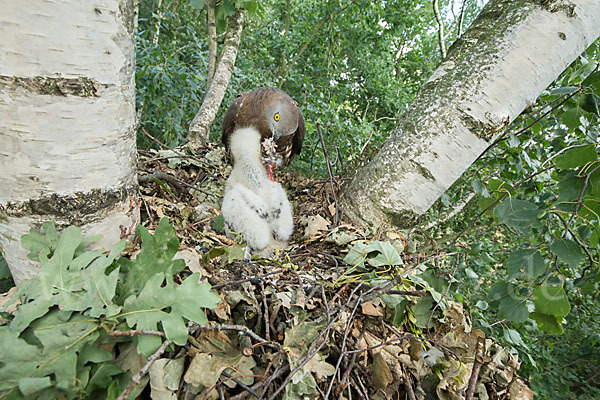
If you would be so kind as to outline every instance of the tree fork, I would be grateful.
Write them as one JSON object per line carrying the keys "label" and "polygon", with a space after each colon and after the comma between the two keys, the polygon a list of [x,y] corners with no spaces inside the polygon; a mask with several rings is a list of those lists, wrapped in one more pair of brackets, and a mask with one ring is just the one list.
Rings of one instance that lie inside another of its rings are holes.
{"label": "tree fork", "polygon": [[556,7],[553,2],[540,5],[540,1],[526,1],[492,0],[484,8],[467,32],[451,46],[446,59],[433,74],[404,114],[399,124],[386,141],[377,155],[342,189],[341,202],[347,216],[360,225],[373,227],[385,222],[404,228],[409,228],[418,223],[424,213],[477,158],[502,130],[507,123],[514,120],[577,57],[600,36],[600,25],[597,20],[600,10],[600,2],[593,0],[572,0],[567,7]]}

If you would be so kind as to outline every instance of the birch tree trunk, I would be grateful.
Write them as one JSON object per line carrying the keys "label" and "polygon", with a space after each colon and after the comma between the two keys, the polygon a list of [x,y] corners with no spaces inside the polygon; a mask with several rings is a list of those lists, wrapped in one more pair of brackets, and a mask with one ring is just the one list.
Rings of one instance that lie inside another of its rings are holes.
{"label": "birch tree trunk", "polygon": [[528,105],[532,104],[545,88],[600,35],[600,0],[549,1],[542,7],[538,1],[491,0],[467,32],[451,47],[445,60],[430,78],[373,160],[357,172],[353,180],[343,188],[341,199],[346,216],[364,226],[375,226],[386,223],[405,228],[410,228],[486,148],[505,124],[515,119]]}
{"label": "birch tree trunk", "polygon": [[228,20],[228,24],[225,41],[217,67],[212,79],[210,87],[198,112],[190,125],[188,140],[188,144],[193,148],[204,145],[208,140],[211,126],[225,94],[235,63],[243,29],[243,23],[245,12],[244,8],[239,8]]}
{"label": "birch tree trunk", "polygon": [[20,237],[32,228],[39,229],[43,221],[52,221],[59,228],[72,224],[81,226],[87,235],[103,234],[98,247],[109,248],[121,238],[134,232],[138,221],[135,132],[135,52],[134,41],[137,17],[137,4],[135,0],[64,0],[60,2],[33,0],[0,0],[0,143],[0,248],[7,261],[16,283],[37,273],[36,265],[27,258],[27,251],[21,247]]}

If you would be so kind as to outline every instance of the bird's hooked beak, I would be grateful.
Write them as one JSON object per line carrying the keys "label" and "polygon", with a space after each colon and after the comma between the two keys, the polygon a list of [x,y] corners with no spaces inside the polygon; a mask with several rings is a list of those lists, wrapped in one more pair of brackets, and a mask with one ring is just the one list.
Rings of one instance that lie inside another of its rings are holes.
{"label": "bird's hooked beak", "polygon": [[272,130],[272,136],[274,141],[277,141],[282,135],[275,126],[273,126],[271,132]]}

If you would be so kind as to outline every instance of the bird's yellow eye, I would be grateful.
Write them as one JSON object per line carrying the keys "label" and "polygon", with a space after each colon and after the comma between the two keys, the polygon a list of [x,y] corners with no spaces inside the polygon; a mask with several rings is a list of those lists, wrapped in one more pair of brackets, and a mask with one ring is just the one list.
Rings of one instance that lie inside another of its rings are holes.
{"label": "bird's yellow eye", "polygon": [[274,120],[277,121],[279,121],[280,118],[279,113],[276,113],[274,116]]}

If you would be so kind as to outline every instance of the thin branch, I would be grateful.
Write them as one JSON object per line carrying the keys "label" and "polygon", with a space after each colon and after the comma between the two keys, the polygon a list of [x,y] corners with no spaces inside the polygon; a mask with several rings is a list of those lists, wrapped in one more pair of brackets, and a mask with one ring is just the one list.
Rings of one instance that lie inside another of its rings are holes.
{"label": "thin branch", "polygon": [[474,361],[471,375],[468,384],[468,389],[466,393],[465,400],[472,400],[474,395],[475,390],[479,374],[483,361],[483,356],[484,344],[482,338],[478,337],[476,345]]}
{"label": "thin branch", "polygon": [[123,400],[127,399],[130,393],[134,390],[135,386],[139,385],[142,379],[148,372],[150,368],[154,363],[165,351],[167,347],[171,344],[171,340],[165,340],[156,352],[149,358],[147,363],[141,368],[139,372],[132,377],[127,387],[116,400]]}
{"label": "thin branch", "polygon": [[433,0],[433,9],[436,20],[438,27],[438,35],[439,43],[441,58],[442,60],[446,58],[446,48],[445,43],[444,26],[439,7],[439,0]]}
{"label": "thin branch", "polygon": [[459,20],[458,29],[458,37],[460,38],[462,35],[463,26],[467,0],[464,0],[462,4],[461,9]]}
{"label": "thin branch", "polygon": [[215,73],[216,68],[217,56],[217,38],[216,27],[215,6],[216,0],[206,0],[205,5],[207,12],[207,24],[209,48],[207,79],[207,84],[206,89],[208,93]]}
{"label": "thin branch", "polygon": [[316,121],[316,126],[319,136],[321,145],[323,150],[326,161],[332,192],[334,199],[335,203],[335,207],[334,226],[337,226],[339,223],[339,206],[336,193],[336,182],[332,171],[331,164],[329,159],[328,154],[320,127],[320,121]]}

